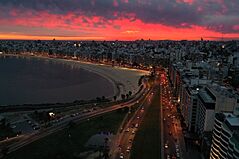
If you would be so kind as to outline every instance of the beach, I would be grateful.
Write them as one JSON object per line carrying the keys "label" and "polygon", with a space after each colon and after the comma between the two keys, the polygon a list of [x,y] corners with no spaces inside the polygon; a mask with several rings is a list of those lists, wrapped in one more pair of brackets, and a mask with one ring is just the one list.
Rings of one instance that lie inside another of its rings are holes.
{"label": "beach", "polygon": [[[69,85],[64,85],[65,82],[67,82],[67,79],[64,80],[63,86],[59,84],[55,88],[51,89],[46,89],[42,90],[42,88],[37,88],[36,92],[34,88],[37,87],[34,81],[32,90],[30,91],[34,91],[31,97],[24,96],[31,102],[24,102],[19,104],[29,103],[34,104],[39,103],[54,102],[64,102],[64,98],[68,100],[65,101],[70,101],[82,99],[84,100],[93,99],[98,96],[99,97],[104,96],[107,98],[112,99],[115,95],[119,101],[121,98],[121,94],[127,94],[130,90],[134,94],[138,91],[140,87],[138,85],[139,78],[143,75],[148,74],[148,72],[140,70],[124,68],[120,67],[114,67],[107,65],[97,64],[81,61],[72,60],[55,58],[51,58],[40,56],[13,55],[6,55],[9,56],[15,56],[16,58],[29,60],[34,59],[40,62],[46,63],[52,63],[60,66],[63,67],[63,70],[56,69],[52,73],[56,72],[62,74],[60,77],[64,75],[68,76],[68,72],[70,72],[71,78],[70,76],[71,82],[74,77],[73,84]],[[82,84],[81,73],[83,73],[82,75],[88,74],[90,79],[89,81],[85,80]],[[44,95],[45,97],[47,93],[47,98],[52,99],[48,101],[43,97],[41,95],[44,90]],[[6,93],[2,92],[6,98],[12,96],[12,94],[6,95]],[[51,78],[51,85],[55,83]],[[42,100],[37,99],[37,96],[40,96]],[[45,79],[45,83],[49,83],[47,79]],[[30,78],[25,78],[26,82]],[[63,79],[59,79],[61,84]],[[13,86],[8,81],[9,86]],[[21,93],[19,97],[23,99]],[[57,95],[52,96],[55,92]],[[23,94],[27,92],[24,90]],[[47,75],[51,76],[51,73]],[[54,79],[54,80],[58,80],[58,78]],[[32,84],[32,81],[28,82]],[[17,104],[18,102],[12,103]],[[8,87],[7,90],[11,87]],[[91,74],[92,77],[89,76]],[[91,78],[94,77],[94,79]],[[76,81],[79,80],[79,82]]]}
{"label": "beach", "polygon": [[122,94],[127,94],[130,90],[134,95],[139,89],[138,82],[141,76],[146,75],[150,74],[149,73],[148,71],[133,69],[126,68],[115,66],[114,67],[107,65],[90,63],[90,62],[77,61],[73,60],[57,59],[54,60],[59,60],[66,63],[77,66],[78,65],[79,67],[91,72],[96,73],[101,76],[102,76],[108,80],[113,84],[114,90],[114,95],[120,96]]}

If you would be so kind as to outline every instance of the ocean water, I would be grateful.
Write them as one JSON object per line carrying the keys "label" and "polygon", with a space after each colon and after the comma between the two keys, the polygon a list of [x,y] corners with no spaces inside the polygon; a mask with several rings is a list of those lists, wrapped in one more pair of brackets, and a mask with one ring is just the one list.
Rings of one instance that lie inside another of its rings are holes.
{"label": "ocean water", "polygon": [[86,99],[94,99],[97,97],[106,96],[110,96],[114,93],[113,86],[108,80],[98,75],[83,69],[81,69],[77,64],[73,65],[54,60],[50,60],[37,58],[24,57],[14,57],[10,56],[6,57],[0,56],[0,105],[25,104],[49,103],[64,102],[71,102],[75,100]]}

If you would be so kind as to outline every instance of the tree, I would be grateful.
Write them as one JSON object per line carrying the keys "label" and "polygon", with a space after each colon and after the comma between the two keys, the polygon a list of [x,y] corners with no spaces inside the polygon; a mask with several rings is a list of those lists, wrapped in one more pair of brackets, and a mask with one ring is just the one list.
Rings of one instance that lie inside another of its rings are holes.
{"label": "tree", "polygon": [[6,118],[2,118],[4,119],[0,120],[0,127],[3,127],[3,129],[6,125]]}
{"label": "tree", "polygon": [[140,86],[142,83],[142,81],[144,77],[143,75],[139,78],[138,82],[138,86]]}
{"label": "tree", "polygon": [[123,94],[121,94],[122,101],[123,100],[125,99],[125,95]]}
{"label": "tree", "polygon": [[108,159],[109,158],[108,151],[109,151],[108,147],[108,143],[109,139],[106,137],[104,140],[104,150],[103,155],[104,159]]}
{"label": "tree", "polygon": [[130,108],[129,107],[125,107],[124,106],[123,111],[127,113],[128,111],[129,113]]}
{"label": "tree", "polygon": [[51,50],[49,50],[48,55],[53,55],[53,51]]}
{"label": "tree", "polygon": [[46,122],[50,121],[51,117],[49,114],[49,112],[45,112],[44,110],[43,115],[44,121]]}
{"label": "tree", "polygon": [[132,94],[132,92],[130,90],[128,94],[129,94],[130,97]]}
{"label": "tree", "polygon": [[129,94],[126,94],[126,98],[128,99],[129,98]]}
{"label": "tree", "polygon": [[102,96],[102,100],[104,101],[106,99],[105,96]]}
{"label": "tree", "polygon": [[101,100],[101,98],[100,97],[96,97],[97,102],[100,102]]}

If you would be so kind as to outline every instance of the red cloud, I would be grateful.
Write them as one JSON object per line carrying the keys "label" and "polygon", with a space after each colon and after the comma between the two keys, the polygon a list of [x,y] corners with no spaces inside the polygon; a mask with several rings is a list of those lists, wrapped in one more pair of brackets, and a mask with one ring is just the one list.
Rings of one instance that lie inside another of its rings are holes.
{"label": "red cloud", "polygon": [[176,2],[181,3],[185,3],[190,4],[190,5],[194,3],[195,0],[176,0]]}
{"label": "red cloud", "polygon": [[[54,30],[59,30],[54,34],[60,34],[55,36],[58,39],[81,39],[116,40],[122,40],[149,39],[157,40],[162,39],[166,39],[179,40],[183,39],[192,40],[199,40],[202,36],[205,39],[210,39],[210,37],[221,37],[221,33],[219,32],[209,30],[205,27],[200,26],[196,25],[190,25],[186,23],[181,23],[181,26],[189,26],[191,27],[178,28],[176,27],[159,24],[146,23],[139,19],[135,19],[133,20],[127,17],[132,17],[132,15],[123,15],[117,12],[113,13],[116,15],[122,17],[116,18],[118,19],[107,20],[100,16],[83,16],[85,15],[76,16],[76,14],[70,12],[62,15],[58,14],[51,14],[46,11],[37,12],[37,14],[29,11],[21,12],[17,10],[13,10],[9,13],[14,16],[8,19],[0,19],[0,25],[9,25],[17,27],[21,25],[24,29],[20,32],[14,34],[9,32],[14,32],[14,30],[8,30],[4,32],[1,28],[0,38],[3,39],[8,37],[18,39],[24,38],[25,39],[52,39],[52,36],[44,36],[40,34],[36,36],[36,34],[28,31],[28,27],[36,27],[44,29],[49,29],[49,35],[53,35]],[[233,34],[224,34],[224,38],[239,38],[239,33],[235,33]],[[67,31],[73,32],[75,36],[68,36]],[[239,31],[239,26],[235,24],[234,29]]]}

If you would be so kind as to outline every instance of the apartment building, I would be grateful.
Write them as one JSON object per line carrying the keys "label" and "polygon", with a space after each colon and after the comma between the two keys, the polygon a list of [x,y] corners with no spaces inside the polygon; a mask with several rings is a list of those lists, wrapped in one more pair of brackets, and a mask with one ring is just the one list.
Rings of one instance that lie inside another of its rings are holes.
{"label": "apartment building", "polygon": [[210,159],[223,159],[239,159],[239,117],[234,115],[235,114],[227,113],[217,113],[215,116],[215,122],[213,132],[213,137],[212,142],[210,155]]}

